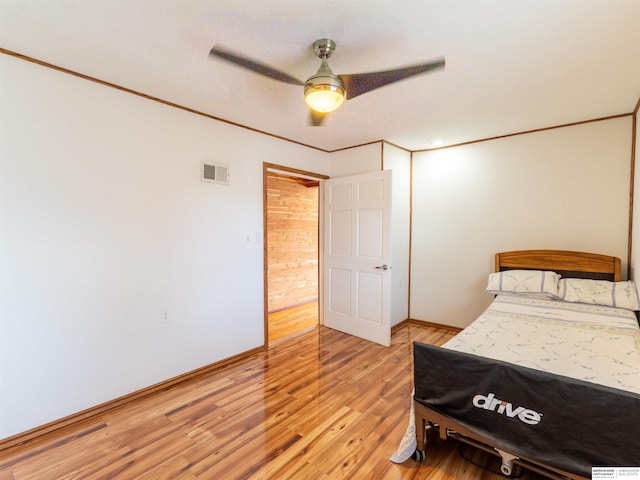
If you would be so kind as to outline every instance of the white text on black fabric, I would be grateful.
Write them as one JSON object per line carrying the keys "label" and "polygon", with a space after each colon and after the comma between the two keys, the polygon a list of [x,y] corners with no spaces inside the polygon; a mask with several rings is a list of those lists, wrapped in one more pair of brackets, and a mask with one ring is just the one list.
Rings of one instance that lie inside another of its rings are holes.
{"label": "white text on black fabric", "polygon": [[505,415],[510,418],[517,418],[523,422],[530,425],[537,425],[541,420],[542,414],[527,408],[519,406],[515,409],[511,403],[497,399],[493,393],[489,393],[488,395],[477,395],[473,397],[473,405],[478,408],[495,412],[502,415]]}

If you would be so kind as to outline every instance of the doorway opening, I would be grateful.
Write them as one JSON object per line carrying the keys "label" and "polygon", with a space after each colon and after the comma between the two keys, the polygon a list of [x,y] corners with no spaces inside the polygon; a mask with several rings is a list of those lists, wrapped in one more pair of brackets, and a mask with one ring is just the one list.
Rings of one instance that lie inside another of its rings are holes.
{"label": "doorway opening", "polygon": [[319,218],[320,180],[325,177],[265,164],[264,180],[265,234],[265,343],[269,344],[296,336],[317,327],[319,320]]}

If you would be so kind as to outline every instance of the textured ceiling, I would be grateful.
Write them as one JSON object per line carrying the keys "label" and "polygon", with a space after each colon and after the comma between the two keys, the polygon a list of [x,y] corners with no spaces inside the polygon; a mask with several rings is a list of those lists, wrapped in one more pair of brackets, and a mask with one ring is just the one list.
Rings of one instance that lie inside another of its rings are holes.
{"label": "textured ceiling", "polygon": [[[316,147],[331,150],[383,139],[411,150],[432,148],[436,140],[451,144],[631,112],[640,97],[640,0],[510,0],[506,1],[295,0],[0,0],[0,47],[230,121]],[[303,81],[317,70],[320,62],[310,49],[314,40],[327,37],[338,43],[330,64],[335,74],[357,73],[401,67],[445,56],[447,68],[389,85],[347,102],[320,127],[309,127],[301,87],[280,83],[207,56],[215,43],[287,72]]]}

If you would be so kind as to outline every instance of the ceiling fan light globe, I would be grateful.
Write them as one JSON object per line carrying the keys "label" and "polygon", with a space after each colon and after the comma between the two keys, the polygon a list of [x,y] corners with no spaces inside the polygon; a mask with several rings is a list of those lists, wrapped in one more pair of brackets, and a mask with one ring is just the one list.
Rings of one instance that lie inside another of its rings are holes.
{"label": "ceiling fan light globe", "polygon": [[310,88],[305,91],[305,100],[308,106],[316,112],[327,113],[334,111],[339,108],[344,101],[344,92],[339,88],[332,86],[326,86],[326,88],[319,87]]}

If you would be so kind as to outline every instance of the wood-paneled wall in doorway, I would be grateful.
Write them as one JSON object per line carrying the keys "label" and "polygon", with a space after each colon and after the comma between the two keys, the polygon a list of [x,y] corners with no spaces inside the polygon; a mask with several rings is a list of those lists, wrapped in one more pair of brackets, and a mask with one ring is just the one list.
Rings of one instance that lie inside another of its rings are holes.
{"label": "wood-paneled wall in doorway", "polygon": [[269,172],[267,179],[267,213],[268,311],[273,312],[318,300],[318,233],[319,185],[318,181],[273,172]]}

